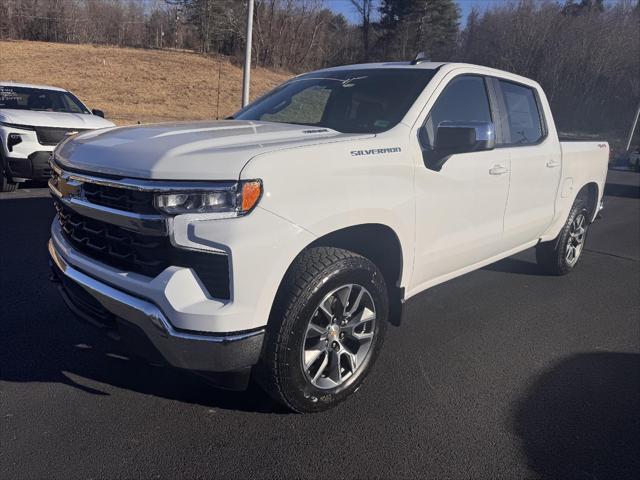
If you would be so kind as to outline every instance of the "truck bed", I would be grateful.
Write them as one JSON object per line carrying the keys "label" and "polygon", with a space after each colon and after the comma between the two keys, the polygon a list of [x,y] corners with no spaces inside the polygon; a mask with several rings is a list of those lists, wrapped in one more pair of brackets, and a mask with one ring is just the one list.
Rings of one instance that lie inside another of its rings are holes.
{"label": "truck bed", "polygon": [[[609,146],[607,142],[601,141],[580,141],[573,140],[569,141],[561,141],[560,144],[562,156],[562,174],[563,182],[569,182],[574,186],[580,186],[592,182],[597,183],[600,196],[604,190],[609,160]],[[563,184],[563,189],[567,186]]]}

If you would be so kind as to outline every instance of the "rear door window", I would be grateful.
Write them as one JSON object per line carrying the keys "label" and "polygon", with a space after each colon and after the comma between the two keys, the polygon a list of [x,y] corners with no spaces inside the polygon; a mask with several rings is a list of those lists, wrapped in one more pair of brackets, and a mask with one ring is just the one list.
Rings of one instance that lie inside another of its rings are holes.
{"label": "rear door window", "polygon": [[502,97],[503,115],[507,117],[503,123],[503,129],[502,138],[498,139],[498,144],[511,146],[536,144],[544,135],[541,118],[535,93],[532,88],[527,87],[503,80],[499,80],[499,94]]}

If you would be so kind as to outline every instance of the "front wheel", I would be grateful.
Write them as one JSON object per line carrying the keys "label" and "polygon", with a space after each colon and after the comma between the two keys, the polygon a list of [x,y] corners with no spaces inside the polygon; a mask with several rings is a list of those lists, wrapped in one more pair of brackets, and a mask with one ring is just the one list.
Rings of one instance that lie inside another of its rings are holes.
{"label": "front wheel", "polygon": [[590,217],[585,198],[578,197],[574,203],[564,226],[557,238],[551,241],[540,243],[536,248],[536,256],[538,265],[547,273],[553,275],[564,275],[572,271],[575,267],[584,249]]}
{"label": "front wheel", "polygon": [[0,156],[0,192],[12,192],[18,189],[18,183],[12,182],[9,177],[6,176],[6,173],[2,164],[3,162]]}
{"label": "front wheel", "polygon": [[295,262],[286,277],[268,325],[263,358],[260,368],[259,381],[274,399],[295,411],[305,413],[322,411],[333,407],[355,392],[371,369],[381,348],[388,318],[388,296],[385,281],[377,267],[368,259],[347,250],[319,247],[304,251]]}

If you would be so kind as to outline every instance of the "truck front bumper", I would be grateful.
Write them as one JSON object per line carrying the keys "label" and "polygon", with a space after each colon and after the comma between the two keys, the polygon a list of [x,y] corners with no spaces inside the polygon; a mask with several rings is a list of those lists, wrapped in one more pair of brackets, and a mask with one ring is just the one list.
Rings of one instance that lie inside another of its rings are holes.
{"label": "truck front bumper", "polygon": [[264,335],[264,328],[249,331],[218,334],[185,332],[173,327],[161,310],[154,304],[114,288],[80,271],[69,264],[50,241],[48,246],[54,279],[59,285],[60,292],[67,306],[80,318],[102,328],[122,340],[136,353],[152,363],[160,363],[183,369],[202,373],[239,371],[255,365],[259,361]]}

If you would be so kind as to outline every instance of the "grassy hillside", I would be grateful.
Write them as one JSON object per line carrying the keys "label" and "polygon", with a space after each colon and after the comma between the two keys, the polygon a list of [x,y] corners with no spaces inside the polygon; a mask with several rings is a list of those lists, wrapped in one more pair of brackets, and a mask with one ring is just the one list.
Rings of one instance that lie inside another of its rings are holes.
{"label": "grassy hillside", "polygon": [[[86,45],[77,45],[21,41],[0,41],[0,79],[59,86],[71,90],[91,108],[104,109],[107,117],[118,124],[125,124],[194,119],[215,119],[218,99],[218,74],[221,67],[219,110],[220,119],[232,113],[240,107],[242,70],[222,58],[211,58],[187,52],[146,50]],[[252,69],[251,93],[254,98],[286,80],[290,75],[262,69]]]}

